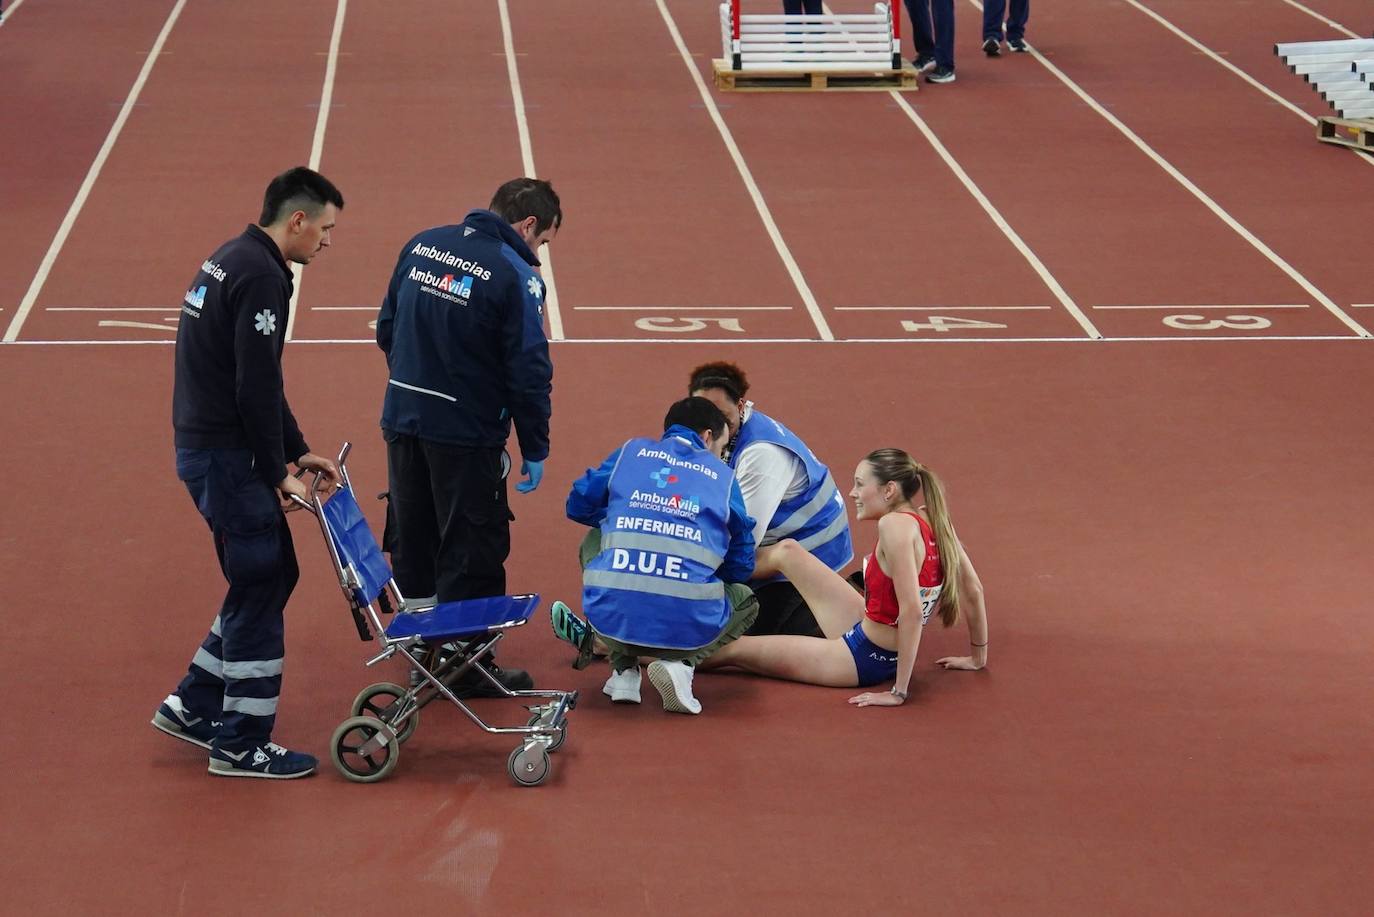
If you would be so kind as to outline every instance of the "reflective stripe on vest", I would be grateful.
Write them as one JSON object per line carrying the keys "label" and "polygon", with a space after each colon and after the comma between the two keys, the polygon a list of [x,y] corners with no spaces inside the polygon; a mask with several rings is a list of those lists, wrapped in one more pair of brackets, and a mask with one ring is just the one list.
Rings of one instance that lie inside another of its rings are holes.
{"label": "reflective stripe on vest", "polygon": [[607,514],[601,525],[601,546],[583,572],[583,608],[590,623],[600,634],[627,644],[686,651],[708,645],[720,635],[731,615],[724,585],[717,573],[729,544],[730,497],[734,475],[726,464],[693,442],[671,435],[660,440],[636,439],[623,445],[607,484]]}
{"label": "reflective stripe on vest", "polygon": [[616,531],[603,535],[601,543],[602,550],[617,548],[630,549],[672,555],[695,561],[713,570],[719,568],[724,561],[723,555],[716,553],[705,547],[700,547],[682,540],[665,536]]}
{"label": "reflective stripe on vest", "polygon": [[[781,502],[767,526],[760,546],[767,546],[790,536],[833,570],[839,571],[853,559],[853,552],[844,502],[830,473],[801,440],[783,425],[754,409],[741,428],[730,462],[735,463],[746,447],[755,442],[766,442],[781,447],[796,457],[804,467],[809,486],[798,496]],[[783,578],[775,575],[770,581]]]}

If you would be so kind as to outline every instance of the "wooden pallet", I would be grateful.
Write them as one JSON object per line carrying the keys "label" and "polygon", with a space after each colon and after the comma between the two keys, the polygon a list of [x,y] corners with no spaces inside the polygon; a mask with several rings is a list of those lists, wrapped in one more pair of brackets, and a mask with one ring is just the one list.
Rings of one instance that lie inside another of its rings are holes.
{"label": "wooden pallet", "polygon": [[1328,117],[1317,118],[1317,137],[1320,141],[1352,147],[1359,150],[1374,153],[1374,120]]}
{"label": "wooden pallet", "polygon": [[739,71],[731,69],[727,60],[715,58],[713,65],[715,87],[723,91],[916,91],[918,87],[918,71],[909,64],[904,64],[900,70],[786,71],[759,70]]}

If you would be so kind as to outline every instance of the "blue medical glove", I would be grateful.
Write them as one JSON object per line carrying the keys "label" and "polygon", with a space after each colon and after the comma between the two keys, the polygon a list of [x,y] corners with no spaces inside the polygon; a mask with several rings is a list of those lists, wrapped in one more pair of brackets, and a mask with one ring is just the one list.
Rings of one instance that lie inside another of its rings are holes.
{"label": "blue medical glove", "polygon": [[521,473],[527,477],[515,485],[518,492],[525,493],[530,493],[538,487],[542,479],[544,462],[538,461],[522,460]]}

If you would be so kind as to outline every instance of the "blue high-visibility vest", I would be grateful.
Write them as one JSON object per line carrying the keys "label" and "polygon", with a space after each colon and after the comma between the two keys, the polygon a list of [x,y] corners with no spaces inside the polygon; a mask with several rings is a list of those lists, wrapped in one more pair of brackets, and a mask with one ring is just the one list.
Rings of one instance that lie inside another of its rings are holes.
{"label": "blue high-visibility vest", "polygon": [[741,427],[730,458],[733,467],[746,446],[755,442],[766,442],[781,446],[801,461],[807,476],[807,486],[799,495],[781,502],[767,526],[760,546],[772,544],[785,538],[792,538],[833,570],[839,571],[853,559],[853,552],[844,500],[827,468],[819,462],[804,442],[781,423],[756,410],[751,410],[750,416]]}
{"label": "blue high-visibility vest", "polygon": [[674,436],[662,440],[634,439],[624,445],[610,477],[607,514],[601,525],[601,552],[585,567],[583,599],[585,615],[597,633],[626,643],[677,650],[697,649],[712,643],[723,631],[732,613],[723,582],[717,574],[731,540],[727,525],[733,471],[714,455]]}

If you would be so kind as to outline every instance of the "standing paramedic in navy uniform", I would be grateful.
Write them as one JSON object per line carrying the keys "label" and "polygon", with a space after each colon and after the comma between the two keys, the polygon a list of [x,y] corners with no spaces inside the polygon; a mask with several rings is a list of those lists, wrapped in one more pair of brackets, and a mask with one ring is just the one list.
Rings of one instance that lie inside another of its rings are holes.
{"label": "standing paramedic in navy uniform", "polygon": [[[522,454],[520,493],[529,493],[539,485],[549,448],[552,367],[543,324],[544,288],[536,252],[555,235],[563,220],[559,198],[548,181],[520,177],[499,187],[488,209],[470,211],[462,223],[426,229],[405,243],[377,319],[376,338],[387,359],[389,374],[381,420],[388,455],[391,526],[386,539],[397,584],[406,598],[446,602],[506,594],[505,560],[509,556],[511,515],[507,499],[504,450],[513,420]],[[521,670],[494,670],[509,689],[531,688],[532,680]],[[456,688],[469,696],[495,691],[476,671]]]}
{"label": "standing paramedic in navy uniform", "polygon": [[310,452],[282,391],[281,357],[294,280],[288,263],[307,264],[328,245],[343,199],[334,185],[314,171],[299,166],[274,178],[267,188],[259,222],[220,247],[204,262],[184,297],[176,341],[173,407],[177,472],[212,532],[219,563],[229,587],[219,613],[178,688],[155,712],[153,726],[209,750],[210,774],[285,779],[312,774],[317,759],[271,743],[284,657],[284,610],[299,575],[292,540],[279,498],[308,497],[307,488],[285,467],[288,460],[301,469],[322,472],[333,485],[340,479],[334,462]]}
{"label": "standing paramedic in navy uniform", "polygon": [[757,614],[758,604],[745,582],[755,565],[753,527],[733,472],[720,457],[728,435],[725,415],[706,398],[690,397],[672,405],[665,416],[662,439],[631,439],[575,483],[567,500],[567,517],[592,528],[582,545],[584,623],[561,602],[553,606],[554,631],[589,657],[595,636],[607,646],[612,672],[602,690],[615,703],[640,703],[640,656],[656,657],[647,672],[667,711],[697,715],[702,709],[692,690],[694,666],[743,634]]}

